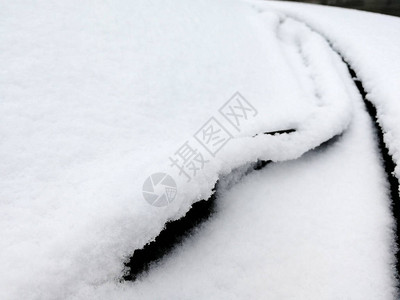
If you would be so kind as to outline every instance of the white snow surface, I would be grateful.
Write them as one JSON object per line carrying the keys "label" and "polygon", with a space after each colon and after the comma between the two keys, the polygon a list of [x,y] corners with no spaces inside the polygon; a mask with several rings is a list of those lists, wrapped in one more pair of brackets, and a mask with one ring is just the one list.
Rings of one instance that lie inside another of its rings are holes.
{"label": "white snow surface", "polygon": [[[349,99],[354,105],[354,115],[350,127],[336,142],[313,151],[294,161],[277,163],[259,171],[255,171],[231,189],[220,189],[216,215],[162,261],[153,266],[150,272],[133,283],[117,284],[108,283],[97,287],[87,287],[76,294],[77,299],[206,299],[314,299],[395,299],[397,291],[394,275],[393,232],[393,223],[387,191],[388,187],[371,121],[360,96],[341,61],[336,57],[333,61],[349,92]],[[299,22],[287,18],[280,23],[277,32],[286,55],[293,65],[307,57],[307,41],[318,41],[317,34]],[[311,43],[314,54],[315,44]]]}
{"label": "white snow surface", "polygon": [[[321,295],[312,287],[319,283],[323,286],[337,287],[337,296],[356,278],[362,277],[351,293],[366,289],[366,295],[389,296],[393,291],[391,218],[384,180],[370,128],[344,65],[323,38],[302,24],[289,19],[282,23],[282,15],[235,1],[120,1],[97,2],[84,1],[36,2],[16,1],[0,3],[0,112],[3,117],[0,126],[0,290],[0,299],[131,298],[205,297],[208,291],[222,298],[251,296],[289,298],[303,288],[309,297]],[[257,159],[280,161],[295,159],[327,140],[344,132],[343,140],[335,151],[318,154],[315,158],[310,154],[297,162],[280,163],[271,169],[252,175],[240,186],[222,195],[221,219],[210,225],[202,235],[199,248],[192,246],[171,271],[175,279],[194,290],[181,291],[164,280],[157,289],[153,284],[168,276],[168,267],[155,272],[152,279],[134,284],[119,284],[125,259],[135,250],[142,247],[159,233],[167,221],[179,218],[187,212],[193,202],[208,198],[218,177]],[[174,172],[178,187],[177,199],[165,208],[153,207],[143,200],[141,189],[146,176],[159,171],[173,172],[168,165],[168,158],[210,118],[218,115],[218,110],[238,90],[258,111],[257,116],[243,125],[235,136],[206,166],[190,183]],[[296,279],[306,261],[302,255],[292,256],[294,248],[283,246],[293,238],[307,257],[315,258],[309,243],[302,244],[301,228],[320,228],[311,239],[321,243],[321,259],[299,283]],[[213,263],[217,266],[201,271],[187,262],[207,248],[210,253],[221,248],[237,228],[238,236],[228,248],[233,249],[224,260],[219,253],[204,256],[204,264]],[[245,269],[245,274],[264,277],[235,284],[236,271]],[[289,135],[265,136],[262,132],[296,127],[297,132]],[[239,224],[255,221],[243,230],[261,226],[246,240],[246,234],[240,236]],[[385,89],[378,80],[375,93],[389,93],[395,98],[399,88]],[[389,117],[386,125],[393,130],[392,152],[396,148],[397,132]],[[329,255],[333,256],[324,277],[319,273]],[[200,275],[198,285],[188,281],[187,272]],[[243,193],[249,194],[248,211],[240,202]],[[212,230],[227,219],[228,231]],[[343,170],[338,162],[347,160],[351,168]],[[372,22],[375,16],[368,14],[359,21]],[[284,268],[279,267],[285,258],[292,257]],[[379,21],[393,23],[392,18],[381,17]],[[376,277],[361,276],[367,272],[376,272]],[[325,240],[320,234],[331,234],[332,239]],[[244,250],[255,251],[254,255],[244,255]],[[343,223],[334,222],[338,216],[343,216]],[[293,284],[292,290],[278,284]],[[322,222],[328,218],[327,233]],[[336,264],[347,266],[338,272]],[[268,179],[277,184],[264,185]],[[250,270],[239,265],[249,263]],[[227,267],[237,258],[236,266]],[[308,175],[301,179],[304,168]],[[350,234],[341,236],[350,227]]]}
{"label": "white snow surface", "polygon": [[356,91],[353,100],[358,102],[355,117],[349,130],[335,143],[307,154],[297,160],[273,164],[260,171],[255,171],[228,190],[220,189],[215,215],[166,258],[152,266],[151,270],[133,283],[118,284],[108,283],[97,287],[89,286],[79,291],[75,299],[305,299],[360,299],[366,300],[393,299],[396,292],[393,271],[390,266],[393,262],[393,252],[391,247],[393,236],[389,230],[393,225],[388,197],[384,192],[387,186],[370,120]]}
{"label": "white snow surface", "polygon": [[400,18],[391,16],[361,11],[325,6],[273,1],[253,2],[259,9],[274,10],[279,12],[283,16],[294,18],[304,22],[309,26],[326,37],[332,45],[344,58],[356,72],[367,93],[367,98],[375,105],[379,122],[384,131],[384,139],[397,165],[395,172],[398,179],[400,176],[400,123],[399,119],[400,113]]}

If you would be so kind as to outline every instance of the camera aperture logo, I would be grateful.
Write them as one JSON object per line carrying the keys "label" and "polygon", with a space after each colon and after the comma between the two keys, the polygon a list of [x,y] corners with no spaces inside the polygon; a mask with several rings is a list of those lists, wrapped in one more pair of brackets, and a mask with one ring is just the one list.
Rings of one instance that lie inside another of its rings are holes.
{"label": "camera aperture logo", "polygon": [[[199,173],[204,169],[205,164],[210,162],[216,155],[234,136],[232,130],[240,132],[242,123],[248,121],[257,115],[258,113],[254,106],[237,91],[218,111],[221,116],[213,115],[193,136],[194,139],[188,140],[169,158],[170,168],[174,168],[173,172],[179,172],[177,176],[184,176],[189,183]],[[143,195],[146,201],[151,205],[158,207],[164,207],[171,203],[175,198],[177,194],[177,186],[174,179],[168,174],[159,172],[153,174],[145,180],[143,187]],[[222,123],[226,123],[225,127]]]}
{"label": "camera aperture logo", "polygon": [[154,173],[146,179],[143,185],[143,189],[142,190],[144,199],[150,204],[157,207],[162,207],[166,206],[172,202],[175,198],[177,193],[177,187],[175,182],[173,178],[169,175],[165,173]]}

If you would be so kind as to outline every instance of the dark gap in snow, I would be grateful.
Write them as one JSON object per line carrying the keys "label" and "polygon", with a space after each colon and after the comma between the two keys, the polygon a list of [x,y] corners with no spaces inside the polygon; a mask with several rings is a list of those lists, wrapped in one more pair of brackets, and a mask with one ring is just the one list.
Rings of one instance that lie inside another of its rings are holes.
{"label": "dark gap in snow", "polygon": [[[395,222],[395,243],[397,248],[399,241],[400,225],[399,221],[400,211],[399,179],[395,175],[394,171],[396,166],[387,146],[384,140],[384,131],[379,122],[377,114],[377,110],[373,103],[367,99],[367,94],[360,79],[358,78],[356,73],[340,54],[338,53],[342,58],[343,62],[345,63],[354,82],[363,99],[368,113],[372,119],[375,133],[378,141],[378,145],[382,158],[389,185],[391,201],[392,201],[391,206],[393,215]],[[396,263],[396,276],[399,281],[400,268],[399,251],[396,247],[395,251]]]}
{"label": "dark gap in snow", "polygon": [[142,274],[147,271],[156,263],[168,254],[188,236],[194,233],[195,229],[210,218],[212,214],[214,214],[216,206],[216,193],[218,181],[213,189],[213,194],[209,199],[199,201],[193,204],[192,207],[185,216],[180,219],[166,223],[165,227],[155,239],[155,240],[147,244],[141,249],[137,249],[125,264],[127,271],[123,278],[126,281],[134,281]]}
{"label": "dark gap in snow", "polygon": [[[266,135],[274,135],[279,134],[277,135],[284,134],[289,134],[297,131],[295,130],[297,129],[292,129],[292,128],[290,129],[280,130],[264,132],[263,134]],[[252,137],[255,137],[259,135],[260,134],[256,134]]]}
{"label": "dark gap in snow", "polygon": [[363,10],[373,12],[395,16],[400,16],[400,1],[396,0],[284,0],[287,1],[302,2],[306,3],[319,4],[338,7],[351,8],[359,10]]}
{"label": "dark gap in snow", "polygon": [[[141,249],[137,249],[125,264],[126,272],[121,280],[130,281],[135,281],[140,275],[145,273],[155,264],[173,251],[173,249],[182,243],[186,237],[193,235],[200,225],[207,221],[216,211],[216,200],[219,182],[218,180],[213,189],[213,193],[209,199],[195,202],[185,216],[180,219],[166,223],[165,227],[155,239],[155,240],[147,244]],[[238,182],[237,178],[241,178],[250,172],[256,170],[260,170],[272,161],[262,161],[260,160],[242,169],[241,168],[231,173],[241,173],[236,175],[236,179],[233,183]],[[273,131],[262,133],[267,135],[283,134],[287,134],[297,131],[294,129],[288,129],[284,130]],[[224,188],[232,184],[228,176],[222,178]]]}
{"label": "dark gap in snow", "polygon": [[[196,230],[211,217],[216,211],[216,202],[220,181],[217,181],[213,189],[213,194],[206,200],[201,200],[193,204],[191,208],[183,218],[174,221],[168,222],[165,227],[155,239],[155,240],[147,244],[141,249],[137,249],[125,264],[126,272],[122,279],[126,281],[134,281],[151,269],[151,267],[161,260],[170,253],[188,237],[196,233]],[[272,161],[264,161],[260,160],[243,169],[240,168],[232,173],[241,173],[241,175],[235,175],[239,178],[230,183],[229,175],[221,179],[222,183],[224,189],[238,181],[244,176],[250,172],[256,170],[260,170]]]}
{"label": "dark gap in snow", "polygon": [[266,166],[268,164],[272,162],[273,161],[268,160],[268,161],[259,160],[254,166],[254,170],[258,171],[259,170],[260,170]]}
{"label": "dark gap in snow", "polygon": [[280,134],[284,134],[284,133],[288,134],[297,131],[294,129],[289,129],[285,130],[280,130],[274,131],[264,132],[264,134],[271,135]]}

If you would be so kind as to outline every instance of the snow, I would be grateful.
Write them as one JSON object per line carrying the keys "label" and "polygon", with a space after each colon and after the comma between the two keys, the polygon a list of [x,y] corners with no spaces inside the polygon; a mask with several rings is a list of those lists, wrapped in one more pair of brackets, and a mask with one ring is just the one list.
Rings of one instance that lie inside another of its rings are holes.
{"label": "snow", "polygon": [[219,190],[216,215],[166,258],[152,267],[151,271],[135,282],[116,285],[109,283],[95,288],[91,287],[81,290],[75,299],[205,299],[211,297],[216,299],[393,299],[394,281],[388,265],[394,259],[390,247],[392,237],[388,229],[392,224],[388,199],[382,191],[387,188],[370,120],[357,94],[352,99],[357,102],[356,114],[350,128],[335,144],[310,152],[298,160],[273,164],[260,171],[253,172],[229,190]]}
{"label": "snow", "polygon": [[[359,279],[359,285],[350,291],[355,294],[364,288],[366,295],[387,296],[393,292],[393,277],[387,269],[393,259],[390,250],[392,221],[386,196],[386,187],[368,122],[343,64],[322,37],[311,32],[306,26],[292,20],[284,22],[279,14],[236,1],[118,1],[95,3],[88,1],[35,2],[15,1],[1,4],[0,15],[0,112],[3,117],[0,126],[0,250],[0,298],[8,299],[101,298],[182,296],[211,292],[223,298],[243,295],[252,286],[252,297],[264,292],[289,297],[301,289],[302,284],[329,286],[349,288],[349,280]],[[239,186],[221,194],[221,218],[208,225],[199,241],[199,247],[185,248],[170,263],[176,267],[161,267],[149,278],[134,284],[117,283],[123,272],[123,262],[134,250],[142,247],[159,233],[168,220],[177,219],[186,213],[193,202],[208,198],[217,179],[236,168],[261,159],[279,162],[295,159],[333,137],[344,134],[336,149],[278,165],[250,176]],[[207,156],[210,161],[190,183],[169,166],[168,158],[187,140],[194,144],[193,134],[211,117],[218,117],[235,136],[215,157]],[[178,184],[178,194],[173,203],[165,208],[151,207],[142,197],[142,184],[149,175],[161,171],[171,173]],[[312,260],[311,244],[302,244],[304,229],[321,227],[321,231],[315,233],[315,243],[321,242],[321,261],[314,260],[315,269],[292,289],[284,290],[287,274],[294,282],[296,276],[306,269],[301,255],[293,256],[293,248],[285,244],[292,238]],[[238,90],[257,110],[257,116],[242,124],[239,133],[220,117],[218,110]],[[388,88],[371,74],[372,95],[396,97],[397,87]],[[240,223],[244,225],[237,238],[232,240],[226,258],[212,251],[223,246]],[[244,273],[255,279],[236,284],[234,278],[247,260],[252,267]],[[397,149],[397,128],[390,119],[397,115],[394,107],[386,123],[394,139],[392,151]],[[263,131],[296,128],[295,133],[278,136],[260,135]],[[246,242],[256,244],[254,256],[242,255],[247,248],[236,247]],[[281,268],[276,262],[292,256],[295,269]],[[333,256],[323,279],[319,272],[324,258]],[[208,253],[199,264],[189,263],[203,249]],[[390,27],[397,23],[391,18],[380,17],[379,21]],[[199,285],[193,285],[186,272],[199,275]],[[194,289],[185,291],[177,290],[174,280]],[[239,199],[249,193],[248,212]],[[245,230],[263,227],[246,240]],[[304,297],[317,295],[318,291],[304,288]],[[263,278],[270,278],[271,290],[263,288]],[[360,22],[374,22],[374,15],[365,15]],[[357,68],[374,68],[364,59]],[[340,233],[334,219],[339,216],[343,223]],[[221,224],[233,225],[232,219],[238,224],[219,231]],[[203,271],[197,269],[203,263],[211,266]],[[373,281],[365,272],[378,273]],[[367,53],[346,44],[355,53]],[[386,104],[389,110],[394,98],[387,98]],[[237,267],[227,267],[236,258]],[[324,220],[330,221],[328,228],[321,224]],[[352,234],[345,235],[346,228],[352,228]],[[355,201],[351,195],[362,192]],[[167,281],[168,269],[174,275]],[[364,209],[355,212],[363,201]],[[219,274],[226,266],[228,274]],[[335,264],[344,266],[336,272]],[[264,185],[268,180],[277,184]],[[347,31],[351,26],[340,25]],[[333,240],[323,239],[325,234]]]}
{"label": "snow", "polygon": [[[331,60],[342,82],[336,83],[347,87],[349,101],[353,104],[354,113],[351,125],[335,143],[317,149],[294,161],[277,163],[248,176],[228,190],[220,190],[216,215],[163,261],[156,263],[148,274],[144,274],[137,282],[118,285],[108,284],[94,288],[83,289],[75,296],[79,299],[156,299],[202,299],[210,297],[221,299],[389,299],[395,298],[396,282],[390,266],[394,264],[392,227],[393,223],[387,191],[388,187],[371,121],[359,94],[339,57],[328,51],[332,55]],[[277,31],[283,46],[293,65],[302,61],[308,61],[308,68],[295,70],[311,75],[322,69],[313,69],[314,57],[320,58],[326,49],[321,38],[300,22],[288,19],[281,22]],[[324,72],[319,76],[302,76],[303,88],[309,88],[311,78],[322,80]]]}
{"label": "snow", "polygon": [[[327,8],[323,6],[270,1],[267,5],[270,11],[272,7],[282,14],[305,22],[315,30],[323,34],[352,67],[356,72],[362,82],[367,93],[367,97],[377,108],[379,122],[385,132],[384,134],[385,142],[388,146],[391,154],[397,164],[396,175],[400,179],[400,125],[398,121],[400,114],[400,62],[399,58],[400,48],[400,18],[367,12],[336,8]],[[324,17],[326,13],[330,14],[328,18]]]}

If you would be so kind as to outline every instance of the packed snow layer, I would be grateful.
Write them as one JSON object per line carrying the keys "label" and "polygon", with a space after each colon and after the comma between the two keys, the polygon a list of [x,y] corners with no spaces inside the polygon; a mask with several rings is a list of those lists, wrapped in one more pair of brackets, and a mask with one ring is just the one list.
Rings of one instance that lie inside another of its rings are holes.
{"label": "packed snow layer", "polygon": [[[124,261],[134,250],[142,247],[159,233],[167,221],[179,218],[188,210],[193,202],[209,196],[217,178],[237,167],[259,159],[279,161],[298,158],[307,151],[347,129],[352,119],[354,103],[348,76],[343,65],[322,38],[309,32],[300,24],[289,24],[279,31],[281,19],[277,14],[265,12],[261,14],[246,4],[228,1],[139,1],[120,1],[94,3],[84,1],[38,2],[14,1],[0,3],[0,112],[3,117],[0,126],[0,206],[0,265],[1,299],[40,299],[67,298],[90,287],[115,284],[122,275]],[[187,140],[193,142],[192,136],[211,117],[219,117],[218,110],[237,90],[257,109],[257,115],[235,131],[227,122],[223,123],[235,136],[215,157],[205,156],[210,163],[189,183],[170,168],[168,158]],[[178,193],[174,203],[164,208],[153,207],[143,200],[141,188],[148,175],[160,171],[172,172],[178,185]],[[263,131],[296,128],[296,133],[280,136],[262,136]]]}

